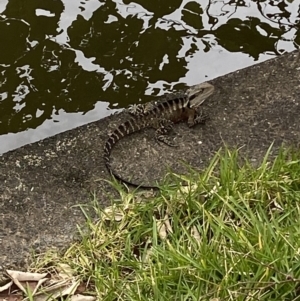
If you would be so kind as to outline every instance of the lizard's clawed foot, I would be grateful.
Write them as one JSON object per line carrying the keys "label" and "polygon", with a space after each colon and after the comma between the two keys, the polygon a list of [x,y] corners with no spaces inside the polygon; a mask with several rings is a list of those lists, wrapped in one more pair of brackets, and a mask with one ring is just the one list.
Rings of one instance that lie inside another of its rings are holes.
{"label": "lizard's clawed foot", "polygon": [[157,141],[162,142],[168,145],[173,147],[176,146],[169,135],[168,136],[173,129],[173,122],[169,120],[163,119],[159,121],[159,127],[156,131],[155,136]]}
{"label": "lizard's clawed foot", "polygon": [[162,142],[171,147],[175,147],[177,146],[169,136],[163,135],[157,135],[156,138],[157,141]]}
{"label": "lizard's clawed foot", "polygon": [[188,120],[188,125],[189,127],[193,127],[194,125],[201,124],[205,124],[206,121],[210,119],[210,118],[207,114],[203,114],[202,112],[196,116],[193,120]]}

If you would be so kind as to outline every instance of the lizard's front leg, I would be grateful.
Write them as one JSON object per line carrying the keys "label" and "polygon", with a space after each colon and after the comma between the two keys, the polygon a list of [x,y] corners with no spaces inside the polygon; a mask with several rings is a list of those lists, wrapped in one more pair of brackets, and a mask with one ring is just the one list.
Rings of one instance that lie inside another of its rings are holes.
{"label": "lizard's front leg", "polygon": [[209,116],[201,111],[202,112],[199,112],[195,110],[193,110],[193,113],[192,111],[190,115],[189,113],[188,122],[188,126],[191,127],[192,127],[197,124],[205,124],[205,123],[209,118]]}
{"label": "lizard's front leg", "polygon": [[170,120],[165,119],[161,119],[158,124],[158,128],[156,131],[155,136],[156,140],[164,143],[172,147],[176,146],[172,140],[170,136],[168,136],[173,129],[173,122]]}

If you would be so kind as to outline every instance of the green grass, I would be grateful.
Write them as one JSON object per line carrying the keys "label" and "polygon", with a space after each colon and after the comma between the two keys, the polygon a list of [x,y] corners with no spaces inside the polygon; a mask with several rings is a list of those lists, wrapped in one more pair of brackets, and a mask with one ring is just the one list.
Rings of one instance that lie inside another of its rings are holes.
{"label": "green grass", "polygon": [[[246,162],[241,165],[238,158],[238,152],[226,150],[217,154],[211,162],[210,166],[201,174],[191,171],[185,178],[189,186],[171,185],[162,186],[160,196],[146,196],[138,192],[127,192],[118,185],[114,186],[119,190],[120,200],[114,200],[112,207],[99,209],[95,196],[95,209],[99,217],[98,221],[94,222],[86,215],[88,229],[82,232],[82,241],[74,243],[59,260],[70,265],[83,282],[87,283],[89,289],[100,300],[207,300],[215,301],[232,300],[300,300],[300,153],[282,149],[274,160],[269,159],[269,151],[260,166],[256,169]],[[177,175],[169,174],[169,181],[174,182],[179,179]]]}

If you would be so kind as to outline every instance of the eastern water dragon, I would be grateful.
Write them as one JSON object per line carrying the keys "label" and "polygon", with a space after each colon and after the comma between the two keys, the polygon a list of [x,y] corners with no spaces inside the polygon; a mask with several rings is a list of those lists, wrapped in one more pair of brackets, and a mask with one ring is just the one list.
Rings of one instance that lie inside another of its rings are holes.
{"label": "eastern water dragon", "polygon": [[121,124],[110,134],[105,144],[104,151],[104,158],[106,167],[113,176],[120,181],[130,185],[137,186],[141,188],[157,188],[157,186],[149,186],[136,184],[124,179],[112,170],[110,160],[110,156],[112,149],[117,142],[125,136],[141,130],[148,127],[152,127],[156,129],[155,136],[157,140],[165,143],[170,146],[175,146],[167,135],[172,128],[172,124],[182,121],[186,121],[189,127],[205,122],[208,117],[197,110],[202,103],[213,93],[214,87],[208,83],[202,83],[191,87],[186,90],[175,94],[168,94],[164,99],[149,106],[141,105],[137,105],[133,110],[129,111],[133,116]]}

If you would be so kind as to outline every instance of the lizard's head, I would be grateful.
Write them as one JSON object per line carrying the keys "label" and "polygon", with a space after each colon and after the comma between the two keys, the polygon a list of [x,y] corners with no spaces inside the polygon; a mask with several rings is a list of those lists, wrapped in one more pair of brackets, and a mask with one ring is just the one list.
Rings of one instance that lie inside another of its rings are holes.
{"label": "lizard's head", "polygon": [[214,91],[214,86],[208,83],[202,83],[194,86],[192,86],[186,91],[189,101],[189,107],[191,108],[195,108],[201,105]]}

